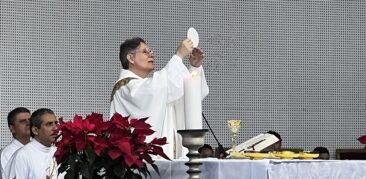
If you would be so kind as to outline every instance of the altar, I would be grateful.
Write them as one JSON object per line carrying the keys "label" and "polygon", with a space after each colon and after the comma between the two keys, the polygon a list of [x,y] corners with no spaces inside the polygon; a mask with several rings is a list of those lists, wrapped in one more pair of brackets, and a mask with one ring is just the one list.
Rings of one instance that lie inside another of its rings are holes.
{"label": "altar", "polygon": [[[276,160],[272,159],[256,160],[245,160],[229,159],[225,160],[213,159],[200,159],[202,163],[200,168],[202,172],[201,175],[201,179],[366,179],[366,161],[356,160]],[[175,160],[171,161],[163,160],[157,160],[156,164],[159,168],[160,172],[160,176],[150,167],[149,169],[152,175],[149,179],[187,179],[188,175],[185,171],[189,168],[183,164],[189,160]]]}

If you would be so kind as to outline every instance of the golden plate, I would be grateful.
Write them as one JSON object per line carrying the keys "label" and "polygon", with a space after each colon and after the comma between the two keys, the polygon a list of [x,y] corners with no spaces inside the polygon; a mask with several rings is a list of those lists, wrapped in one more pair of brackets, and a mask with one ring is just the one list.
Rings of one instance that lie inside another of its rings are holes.
{"label": "golden plate", "polygon": [[260,160],[265,158],[269,158],[270,157],[269,153],[256,153],[249,152],[245,153],[245,155],[253,160]]}
{"label": "golden plate", "polygon": [[274,154],[275,156],[280,158],[281,159],[291,159],[298,158],[299,156],[299,154],[297,154],[291,151],[284,151],[280,152],[275,152]]}
{"label": "golden plate", "polygon": [[315,153],[300,152],[299,154],[299,158],[305,160],[311,160],[315,158],[318,158],[319,156],[319,154]]}
{"label": "golden plate", "polygon": [[245,153],[242,152],[232,151],[230,153],[231,158],[234,159],[248,159],[250,158],[246,156]]}

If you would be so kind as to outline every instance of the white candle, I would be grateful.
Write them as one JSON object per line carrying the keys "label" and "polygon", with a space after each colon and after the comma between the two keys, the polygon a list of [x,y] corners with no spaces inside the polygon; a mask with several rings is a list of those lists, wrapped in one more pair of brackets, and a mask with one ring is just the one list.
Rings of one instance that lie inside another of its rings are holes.
{"label": "white candle", "polygon": [[184,79],[184,98],[185,120],[185,125],[186,129],[202,129],[202,111],[201,90],[201,80],[199,72],[194,71],[191,75]]}

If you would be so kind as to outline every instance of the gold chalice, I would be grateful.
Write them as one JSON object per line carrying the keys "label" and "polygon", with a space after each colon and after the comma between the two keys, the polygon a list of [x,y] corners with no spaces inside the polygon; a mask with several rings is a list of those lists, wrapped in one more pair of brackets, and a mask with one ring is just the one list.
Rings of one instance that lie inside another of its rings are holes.
{"label": "gold chalice", "polygon": [[232,150],[235,151],[236,151],[237,142],[238,138],[238,134],[241,122],[241,120],[237,119],[231,119],[226,122],[228,122],[228,126],[231,133],[232,141]]}

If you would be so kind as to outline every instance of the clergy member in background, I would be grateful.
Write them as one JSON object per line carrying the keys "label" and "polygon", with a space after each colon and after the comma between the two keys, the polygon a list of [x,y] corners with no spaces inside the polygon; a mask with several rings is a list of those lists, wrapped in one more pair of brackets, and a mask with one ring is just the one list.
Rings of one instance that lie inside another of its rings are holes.
{"label": "clergy member in background", "polygon": [[[144,40],[140,38],[133,38],[125,41],[120,47],[120,60],[123,68],[120,73],[119,79],[115,84],[112,92],[110,113],[111,117],[116,111],[123,116],[130,116],[130,118],[139,118],[150,117],[146,120],[152,127],[155,133],[147,138],[147,143],[156,137],[167,137],[168,144],[162,147],[164,151],[170,159],[183,157],[181,140],[181,136],[177,135],[176,130],[185,129],[184,114],[184,100],[182,99],[184,94],[183,79],[190,75],[190,71],[197,71],[201,76],[201,88],[202,100],[208,93],[208,88],[202,67],[204,55],[203,51],[198,48],[193,48],[192,40],[188,39],[183,40],[177,49],[176,53],[170,60],[162,70],[152,73],[152,77],[148,77],[149,73],[153,71],[155,62],[154,55],[152,51]],[[190,55],[189,59],[191,67],[189,71],[183,63],[183,59]]]}
{"label": "clergy member in background", "polygon": [[205,158],[214,157],[214,152],[212,147],[208,144],[204,144],[203,146],[198,149],[198,151],[200,154],[200,158]]}
{"label": "clergy member in background", "polygon": [[30,111],[26,108],[22,107],[18,107],[9,112],[7,118],[8,126],[12,134],[13,138],[10,144],[3,148],[0,153],[0,165],[1,167],[0,170],[2,174],[7,164],[11,157],[15,152],[17,150],[22,147],[30,141],[30,132],[29,125]]}
{"label": "clergy member in background", "polygon": [[6,169],[5,173],[6,179],[11,179],[15,178],[20,179],[57,179],[57,164],[55,160],[54,155],[56,148],[52,145],[55,141],[56,137],[57,122],[56,117],[53,111],[49,109],[43,108],[37,110],[33,112],[30,118],[30,130],[33,140],[20,149],[13,155],[12,159]]}
{"label": "clergy member in background", "polygon": [[319,153],[319,157],[315,159],[325,160],[329,160],[330,158],[329,150],[327,148],[323,147],[317,147],[312,151],[315,153]]}

